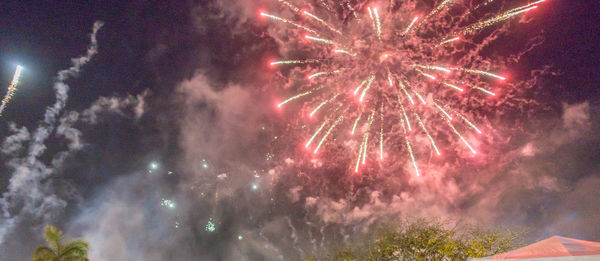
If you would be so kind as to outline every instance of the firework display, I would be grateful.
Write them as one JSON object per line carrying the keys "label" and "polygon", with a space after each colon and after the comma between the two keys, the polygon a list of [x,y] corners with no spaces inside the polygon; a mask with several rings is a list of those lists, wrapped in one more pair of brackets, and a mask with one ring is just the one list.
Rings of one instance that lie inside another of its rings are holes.
{"label": "firework display", "polygon": [[[305,84],[295,90],[296,94],[277,104],[279,109],[292,102],[300,103],[302,115],[306,112],[311,122],[308,126],[315,129],[306,137],[305,148],[316,155],[330,141],[342,142],[355,153],[355,161],[350,168],[357,173],[371,158],[383,161],[387,157],[394,158],[402,156],[409,159],[416,175],[420,175],[418,153],[424,145],[438,157],[444,151],[438,139],[445,139],[444,144],[458,144],[456,150],[468,151],[472,156],[477,154],[476,148],[465,133],[479,135],[483,133],[471,116],[468,108],[461,107],[457,100],[464,100],[468,97],[480,99],[494,98],[506,77],[500,65],[495,66],[493,60],[481,61],[460,51],[468,48],[467,44],[487,38],[499,23],[521,16],[538,7],[544,0],[525,2],[513,7],[514,1],[507,3],[509,9],[493,0],[481,1],[466,1],[444,0],[428,7],[426,1],[294,1],[278,0],[280,8],[277,15],[261,11],[260,16],[268,21],[282,24],[295,44],[306,47],[308,54],[269,62],[270,67],[295,70],[306,75]],[[418,139],[419,134],[426,138]]]}
{"label": "firework display", "polygon": [[9,103],[13,96],[16,91],[19,81],[22,69],[24,68],[21,66],[17,66],[17,67],[10,85],[8,86],[7,91],[0,105],[0,116],[1,116],[8,103]]}

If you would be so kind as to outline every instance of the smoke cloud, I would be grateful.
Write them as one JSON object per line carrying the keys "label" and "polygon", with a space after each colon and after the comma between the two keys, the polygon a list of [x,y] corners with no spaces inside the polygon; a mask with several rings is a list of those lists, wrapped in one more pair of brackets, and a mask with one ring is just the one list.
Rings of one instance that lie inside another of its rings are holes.
{"label": "smoke cloud", "polygon": [[[39,232],[40,224],[61,222],[66,234],[83,238],[90,243],[90,260],[299,260],[367,240],[374,227],[406,217],[443,218],[459,225],[466,223],[486,226],[529,227],[528,241],[557,234],[590,240],[600,240],[599,227],[597,199],[600,195],[597,163],[600,134],[594,132],[600,124],[596,116],[599,109],[592,100],[566,103],[531,98],[555,84],[547,78],[555,77],[550,68],[543,67],[506,86],[507,93],[497,100],[486,101],[498,112],[478,112],[485,134],[464,136],[480,151],[474,158],[455,157],[445,153],[441,161],[432,156],[421,158],[422,176],[416,177],[409,159],[405,157],[357,175],[350,175],[347,167],[353,159],[345,151],[356,145],[349,142],[328,146],[318,158],[303,152],[303,140],[307,132],[293,108],[276,111],[274,101],[293,84],[283,74],[264,68],[264,58],[277,53],[286,54],[294,48],[277,45],[286,42],[282,29],[269,26],[253,18],[262,2],[212,1],[190,11],[184,32],[198,38],[200,43],[180,46],[170,42],[158,42],[151,51],[152,63],[161,63],[169,53],[203,53],[201,65],[185,60],[164,62],[187,65],[192,73],[183,77],[159,95],[148,92],[135,95],[101,97],[81,112],[64,111],[68,86],[64,82],[77,74],[70,71],[58,73],[57,103],[48,109],[44,123],[34,131],[12,124],[1,148],[11,172],[10,189],[1,197],[0,242],[2,252],[16,258],[27,257],[9,248],[17,244],[20,250],[29,251],[35,246],[30,242],[10,243],[6,238],[32,224]],[[105,146],[109,143],[118,143],[119,150],[89,157],[106,164],[116,164],[115,170],[101,173],[101,185],[72,180],[70,189],[62,189],[57,182],[48,181],[53,174],[80,163],[66,160],[75,153],[91,146]],[[129,138],[130,130],[120,130],[117,122],[103,122],[112,115],[136,122],[147,135],[140,144],[108,139],[93,140],[82,126],[104,127]],[[503,63],[523,61],[533,48],[543,43],[536,37]],[[53,154],[47,163],[43,155],[53,132],[67,149]],[[96,51],[96,33],[101,26],[96,23],[87,57],[73,60],[77,73]],[[466,59],[472,59],[493,42],[485,42],[470,51]],[[143,152],[129,154],[128,146],[142,146]],[[132,171],[128,163],[135,162],[137,170]],[[302,72],[291,71],[292,79]]]}

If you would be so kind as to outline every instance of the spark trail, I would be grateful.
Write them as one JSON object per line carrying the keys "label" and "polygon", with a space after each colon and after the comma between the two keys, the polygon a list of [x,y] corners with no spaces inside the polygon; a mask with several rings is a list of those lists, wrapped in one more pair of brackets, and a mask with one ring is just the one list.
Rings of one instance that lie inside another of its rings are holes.
{"label": "spark trail", "polygon": [[7,89],[7,91],[0,105],[0,117],[1,117],[4,110],[14,95],[16,91],[20,78],[21,72],[23,68],[22,66],[18,65],[15,72],[12,80],[10,84]]}
{"label": "spark trail", "polygon": [[[492,10],[494,0],[482,0],[471,9],[455,0],[442,0],[429,9],[414,9],[422,6],[390,0],[387,8],[384,3],[370,4],[339,3],[331,0],[311,1],[279,0],[282,17],[260,12],[261,16],[285,29],[274,36],[283,39],[281,43],[306,47],[310,52],[288,52],[283,60],[270,62],[270,67],[284,67],[295,72],[285,75],[303,75],[308,84],[296,88],[296,94],[280,103],[279,107],[291,102],[302,102],[302,115],[321,119],[312,128],[317,130],[305,134],[310,137],[304,145],[315,153],[326,149],[329,142],[353,140],[355,145],[347,145],[357,154],[349,168],[357,172],[375,153],[382,160],[385,145],[387,154],[396,157],[409,156],[416,175],[422,175],[424,170],[419,168],[419,158],[429,150],[440,156],[441,152],[434,138],[441,134],[448,139],[451,148],[467,147],[472,153],[477,153],[459,131],[464,129],[482,134],[471,114],[474,105],[464,105],[474,96],[479,99],[496,95],[494,86],[507,79],[501,72],[505,67],[477,51],[474,59],[463,59],[452,47],[495,40],[496,24],[510,22],[512,18],[527,15],[546,0],[540,0],[529,3],[523,0],[521,5],[510,6],[506,9]],[[330,106],[334,101],[344,106]],[[449,22],[461,20],[459,25]],[[461,120],[453,122],[453,115]],[[414,14],[425,14],[421,19]],[[319,136],[319,142],[312,143]],[[450,137],[458,136],[458,141]]]}

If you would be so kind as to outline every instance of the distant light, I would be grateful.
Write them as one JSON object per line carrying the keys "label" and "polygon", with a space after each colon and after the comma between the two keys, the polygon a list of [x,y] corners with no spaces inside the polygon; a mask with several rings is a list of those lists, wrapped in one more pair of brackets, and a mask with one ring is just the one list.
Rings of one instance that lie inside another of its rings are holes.
{"label": "distant light", "polygon": [[202,166],[204,166],[202,167],[206,169],[207,167],[208,169],[208,165],[205,163],[204,162]]}
{"label": "distant light", "polygon": [[251,189],[254,191],[258,190],[259,186],[257,185],[259,184],[253,183],[252,182]]}
{"label": "distant light", "polygon": [[241,235],[239,235],[238,238],[238,240],[243,240],[243,236]]}
{"label": "distant light", "polygon": [[210,218],[205,227],[205,231],[212,232],[214,232],[216,228],[214,223],[212,222],[212,218]]}
{"label": "distant light", "polygon": [[163,199],[165,198],[161,199],[161,206],[167,207],[172,209],[175,208],[176,205],[174,201],[169,199]]}
{"label": "distant light", "polygon": [[266,157],[267,162],[268,161],[272,159],[273,158],[273,154],[272,154],[269,152],[267,152]]}
{"label": "distant light", "polygon": [[149,166],[150,169],[155,170],[159,168],[159,164],[156,162],[151,162]]}

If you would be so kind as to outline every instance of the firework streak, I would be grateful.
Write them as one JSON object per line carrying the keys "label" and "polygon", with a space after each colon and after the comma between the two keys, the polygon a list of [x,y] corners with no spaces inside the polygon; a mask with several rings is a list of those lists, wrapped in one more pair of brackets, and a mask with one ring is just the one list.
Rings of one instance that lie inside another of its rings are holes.
{"label": "firework streak", "polygon": [[[503,68],[479,54],[469,61],[463,61],[456,50],[468,49],[470,45],[494,40],[493,32],[499,30],[498,23],[509,22],[514,18],[526,15],[546,0],[527,2],[501,10],[493,10],[504,6],[489,0],[480,0],[469,9],[455,0],[442,0],[428,10],[414,10],[415,4],[403,4],[399,1],[389,1],[390,7],[382,3],[361,5],[330,0],[310,1],[277,0],[280,4],[279,10],[273,13],[288,14],[279,16],[263,12],[259,14],[269,23],[278,23],[293,44],[309,47],[312,51],[309,57],[289,57],[268,63],[272,67],[285,67],[304,72],[306,84],[296,90],[296,94],[277,104],[279,108],[290,102],[301,102],[308,118],[318,118],[304,145],[314,154],[323,153],[329,141],[355,141],[343,143],[356,155],[349,168],[359,173],[375,153],[380,161],[384,160],[384,147],[388,158],[408,157],[417,177],[426,171],[418,166],[419,158],[429,151],[440,157],[439,135],[445,138],[454,150],[469,150],[473,156],[477,152],[468,140],[475,136],[461,133],[483,134],[482,130],[472,118],[472,107],[466,106],[468,97],[474,96],[478,99],[496,96],[494,90],[507,78],[497,72]],[[461,19],[451,16],[464,13]],[[460,25],[449,23],[460,20]],[[421,19],[414,14],[424,14]]]}
{"label": "firework streak", "polygon": [[7,92],[0,105],[0,116],[1,116],[8,103],[9,103],[12,97],[13,97],[18,85],[21,73],[21,72],[23,68],[22,66],[17,66],[13,79],[11,83],[7,88]]}

